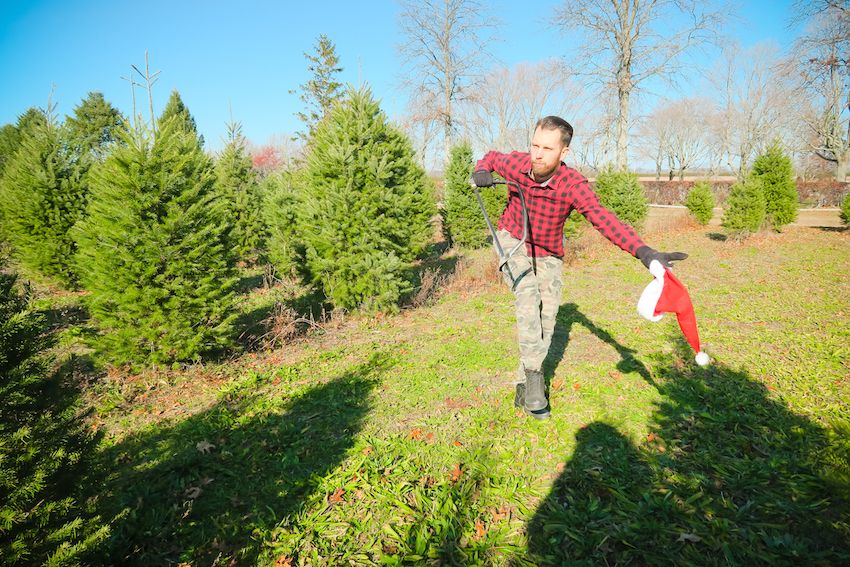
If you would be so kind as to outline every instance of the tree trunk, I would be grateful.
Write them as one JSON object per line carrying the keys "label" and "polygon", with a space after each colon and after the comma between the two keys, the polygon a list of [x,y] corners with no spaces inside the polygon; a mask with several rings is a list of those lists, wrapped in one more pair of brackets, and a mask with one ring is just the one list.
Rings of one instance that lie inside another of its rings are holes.
{"label": "tree trunk", "polygon": [[840,153],[836,153],[836,164],[833,170],[833,175],[836,180],[842,182],[846,180],[847,173],[850,166],[850,147]]}
{"label": "tree trunk", "polygon": [[615,163],[617,171],[626,171],[628,167],[628,160],[627,156],[628,144],[628,129],[630,94],[630,88],[623,86],[618,87],[619,109],[617,120],[617,137]]}

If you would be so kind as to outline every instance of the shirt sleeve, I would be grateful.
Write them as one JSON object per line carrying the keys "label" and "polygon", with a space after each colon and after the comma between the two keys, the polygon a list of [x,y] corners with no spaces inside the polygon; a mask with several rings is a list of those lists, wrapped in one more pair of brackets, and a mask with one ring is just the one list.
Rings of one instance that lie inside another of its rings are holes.
{"label": "shirt sleeve", "polygon": [[482,170],[482,169],[493,172],[494,171],[503,177],[506,169],[506,160],[508,155],[495,151],[491,151],[486,154],[476,164],[475,170]]}
{"label": "shirt sleeve", "polygon": [[646,245],[636,233],[632,227],[618,219],[616,215],[600,203],[597,194],[591,189],[587,180],[582,177],[573,185],[574,203],[574,208],[580,212],[594,227],[597,231],[614,244],[634,256],[639,247]]}

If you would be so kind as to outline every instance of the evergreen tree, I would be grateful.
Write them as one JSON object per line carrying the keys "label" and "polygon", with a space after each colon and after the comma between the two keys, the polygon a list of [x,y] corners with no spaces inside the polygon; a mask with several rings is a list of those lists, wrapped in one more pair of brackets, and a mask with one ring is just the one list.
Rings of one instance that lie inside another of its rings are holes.
{"label": "evergreen tree", "polygon": [[32,107],[23,114],[19,116],[16,124],[6,124],[0,130],[0,176],[1,178],[5,170],[6,166],[20,147],[25,133],[30,132],[38,125],[43,125],[46,121],[45,113],[40,109]]}
{"label": "evergreen tree", "polygon": [[86,155],[90,154],[97,158],[102,158],[110,145],[118,141],[117,132],[125,128],[125,120],[121,113],[108,102],[100,92],[90,92],[87,96],[74,110],[74,116],[67,116],[66,123],[69,130],[69,140],[78,148],[81,153]]}
{"label": "evergreen tree", "polygon": [[229,240],[233,249],[239,258],[246,261],[253,261],[264,241],[264,224],[261,215],[261,204],[256,173],[252,167],[252,160],[246,149],[246,141],[241,132],[241,126],[237,123],[229,123],[228,128],[228,141],[216,163],[216,172],[218,189],[227,204],[226,218],[230,227]]}
{"label": "evergreen tree", "polygon": [[767,149],[765,153],[757,157],[749,174],[760,181],[765,201],[766,211],[766,222],[770,224],[774,230],[779,231],[786,225],[796,220],[798,213],[798,203],[799,199],[790,158],[786,156],[777,140]]}
{"label": "evergreen tree", "polygon": [[759,231],[765,222],[766,210],[765,200],[760,180],[751,177],[732,186],[726,202],[721,224],[734,237],[740,239]]}
{"label": "evergreen tree", "polygon": [[850,193],[848,193],[841,202],[840,213],[840,217],[842,221],[845,225],[850,226]]}
{"label": "evergreen tree", "polygon": [[4,565],[70,565],[80,563],[80,554],[94,550],[108,535],[108,529],[96,518],[86,518],[73,497],[93,453],[93,441],[77,414],[79,407],[72,392],[62,386],[58,377],[48,375],[48,360],[41,354],[51,344],[45,333],[43,318],[30,311],[26,302],[16,290],[15,275],[0,272],[0,400],[0,479],[0,556]]}
{"label": "evergreen tree", "polygon": [[81,170],[77,166],[78,158],[68,142],[66,131],[49,121],[41,122],[36,119],[18,130],[23,133],[20,147],[6,167],[0,190],[0,202],[5,236],[13,246],[17,257],[25,267],[56,279],[67,287],[76,283],[72,262],[75,248],[69,229],[83,216],[87,198],[86,188],[81,179]]}
{"label": "evergreen tree", "polygon": [[309,193],[303,201],[302,232],[305,241],[308,269],[334,306],[347,309],[360,307],[370,310],[396,310],[399,298],[412,287],[406,273],[410,263],[432,238],[430,220],[434,210],[433,198],[424,171],[417,165],[411,143],[399,130],[389,124],[368,89],[351,92],[343,103],[335,106],[315,130],[312,149],[307,162],[307,181]]}
{"label": "evergreen tree", "polygon": [[18,117],[17,123],[17,127],[19,134],[22,138],[26,135],[47,124],[48,119],[47,113],[42,109],[35,107],[30,107],[28,110]]}
{"label": "evergreen tree", "polygon": [[597,175],[594,189],[602,205],[613,211],[621,220],[639,231],[648,213],[648,203],[642,186],[636,174],[625,172],[621,172],[610,168]]}
{"label": "evergreen tree", "polygon": [[179,116],[162,122],[155,138],[139,132],[126,137],[126,147],[119,145],[105,161],[91,170],[92,197],[87,216],[76,232],[80,252],[78,257],[91,315],[103,332],[97,345],[115,362],[165,363],[198,359],[202,354],[230,344],[236,281],[235,256],[227,245],[224,200],[216,193],[214,165],[202,150],[196,137],[187,131]]}
{"label": "evergreen tree", "polygon": [[303,237],[301,236],[299,216],[303,203],[302,198],[306,193],[306,172],[302,170],[280,171],[265,178],[262,183],[263,207],[264,218],[268,233],[266,248],[269,261],[279,275],[286,276],[300,276],[309,277],[306,268],[306,250]]}
{"label": "evergreen tree", "polygon": [[[444,237],[454,244],[464,247],[474,248],[486,245],[490,236],[478,203],[470,184],[470,178],[473,166],[473,156],[471,146],[466,142],[451,148],[449,163],[446,169],[444,195],[444,205],[442,211]],[[507,194],[504,186],[478,188],[490,219],[495,224],[503,211],[507,200]]]}
{"label": "evergreen tree", "polygon": [[713,216],[713,210],[715,202],[713,193],[708,183],[704,181],[701,181],[696,183],[688,193],[684,204],[700,225],[707,225]]}
{"label": "evergreen tree", "polygon": [[176,122],[183,131],[191,134],[197,138],[201,148],[204,144],[203,136],[198,135],[196,123],[194,118],[182,100],[177,90],[173,90],[163,111],[157,121],[157,130],[163,127],[164,124],[175,117]]}
{"label": "evergreen tree", "polygon": [[0,178],[2,176],[6,166],[20,145],[20,135],[16,126],[12,124],[5,124],[0,130]]}
{"label": "evergreen tree", "polygon": [[312,75],[311,79],[300,87],[302,91],[300,98],[307,107],[306,112],[299,112],[295,114],[307,127],[307,133],[299,136],[306,138],[311,138],[318,123],[330,110],[335,102],[341,99],[343,94],[342,84],[335,79],[343,69],[339,64],[339,59],[334,45],[325,34],[321,34],[316,42],[314,54],[303,54],[309,63],[308,70]]}

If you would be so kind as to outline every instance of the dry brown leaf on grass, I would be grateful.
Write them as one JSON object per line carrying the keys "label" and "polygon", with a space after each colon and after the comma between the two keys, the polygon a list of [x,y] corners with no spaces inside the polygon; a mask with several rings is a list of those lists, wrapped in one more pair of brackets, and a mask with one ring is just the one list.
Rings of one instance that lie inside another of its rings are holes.
{"label": "dry brown leaf on grass", "polygon": [[479,540],[485,536],[487,531],[480,519],[476,518],[475,523],[475,532],[474,539]]}
{"label": "dry brown leaf on grass", "polygon": [[421,430],[417,428],[416,428],[412,430],[411,430],[408,436],[413,440],[417,440],[421,438],[422,434]]}
{"label": "dry brown leaf on grass", "polygon": [[463,474],[460,463],[455,463],[453,469],[449,475],[451,481],[456,482],[460,479]]}
{"label": "dry brown leaf on grass", "polygon": [[293,559],[289,557],[281,555],[275,562],[275,567],[292,567],[293,563]]}
{"label": "dry brown leaf on grass", "polygon": [[330,495],[328,500],[330,504],[334,504],[339,503],[344,501],[343,495],[345,494],[345,490],[340,487],[335,490],[333,494]]}

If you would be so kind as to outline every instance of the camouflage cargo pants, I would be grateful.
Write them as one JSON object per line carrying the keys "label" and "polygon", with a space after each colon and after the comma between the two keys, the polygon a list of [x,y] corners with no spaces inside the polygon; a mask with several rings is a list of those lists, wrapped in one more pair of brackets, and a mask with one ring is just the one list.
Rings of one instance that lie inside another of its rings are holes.
{"label": "camouflage cargo pants", "polygon": [[[549,349],[561,300],[563,260],[556,257],[545,257],[529,258],[525,246],[521,246],[508,262],[511,274],[516,278],[530,268],[532,269],[522,277],[514,290],[517,331],[521,365],[517,377],[517,382],[525,382],[525,377],[523,369],[540,370]],[[506,231],[500,230],[497,234],[502,247],[506,252],[514,248],[519,242]],[[503,270],[503,278],[510,288],[514,283]]]}

